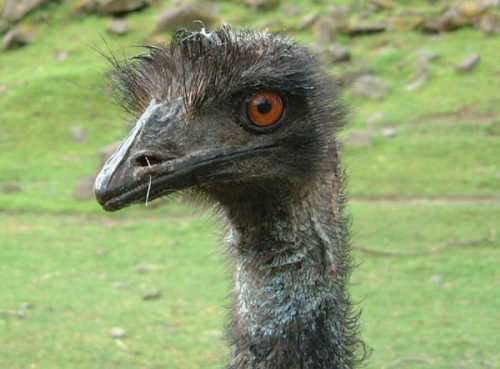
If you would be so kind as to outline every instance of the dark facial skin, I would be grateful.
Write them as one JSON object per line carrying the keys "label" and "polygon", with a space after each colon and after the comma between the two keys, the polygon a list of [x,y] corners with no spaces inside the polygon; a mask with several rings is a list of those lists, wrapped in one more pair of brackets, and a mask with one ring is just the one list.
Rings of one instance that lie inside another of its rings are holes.
{"label": "dark facial skin", "polygon": [[[339,106],[334,84],[305,49],[284,38],[266,33],[233,31],[225,27],[214,32],[181,32],[168,48],[149,47],[147,53],[125,62],[112,59],[114,69],[111,76],[124,107],[133,114],[137,123],[116,153],[107,162],[96,180],[96,197],[105,210],[114,211],[136,202],[142,202],[180,191],[189,192],[215,204],[226,218],[228,250],[234,261],[234,303],[227,335],[231,348],[231,360],[227,369],[353,369],[363,344],[357,337],[357,315],[353,312],[346,287],[351,267],[347,222],[344,214],[343,175],[335,136],[343,121],[343,109]],[[283,108],[274,115],[270,115],[277,106]]]}

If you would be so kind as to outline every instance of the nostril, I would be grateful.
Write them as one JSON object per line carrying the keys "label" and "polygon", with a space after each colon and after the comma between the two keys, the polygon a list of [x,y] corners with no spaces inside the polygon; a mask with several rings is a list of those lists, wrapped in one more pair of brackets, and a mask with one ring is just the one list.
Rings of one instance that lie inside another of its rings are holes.
{"label": "nostril", "polygon": [[133,163],[135,166],[144,167],[148,167],[153,166],[157,164],[159,164],[163,161],[160,157],[153,154],[141,154],[133,159]]}

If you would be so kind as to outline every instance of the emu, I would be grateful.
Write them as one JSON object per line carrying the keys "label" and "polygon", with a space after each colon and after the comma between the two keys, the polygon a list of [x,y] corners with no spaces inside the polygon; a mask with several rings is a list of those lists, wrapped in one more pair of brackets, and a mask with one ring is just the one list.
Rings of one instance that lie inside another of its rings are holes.
{"label": "emu", "polygon": [[137,123],[120,147],[105,164],[95,183],[96,198],[106,211],[116,211],[132,203],[147,201],[181,191],[199,200],[215,205],[228,221],[227,244],[234,263],[234,302],[227,331],[232,354],[227,369],[350,369],[356,365],[365,346],[358,337],[358,315],[353,310],[347,287],[351,266],[347,220],[343,212],[345,202],[343,178],[336,136],[344,121],[344,110],[339,102],[335,85],[307,49],[282,36],[252,31],[237,31],[225,26],[213,32],[178,32],[168,47],[149,46],[142,55],[123,61],[111,58],[114,68],[110,74],[124,107],[135,116]]}

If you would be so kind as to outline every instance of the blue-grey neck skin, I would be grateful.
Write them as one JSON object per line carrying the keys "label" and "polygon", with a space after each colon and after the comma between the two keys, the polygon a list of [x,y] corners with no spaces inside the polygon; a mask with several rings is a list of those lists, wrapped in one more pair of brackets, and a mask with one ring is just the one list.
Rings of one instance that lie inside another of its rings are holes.
{"label": "blue-grey neck skin", "polygon": [[239,206],[237,212],[227,211],[231,224],[227,242],[235,259],[235,277],[234,305],[229,339],[233,345],[233,356],[229,369],[288,369],[292,368],[313,369],[346,369],[354,367],[356,347],[359,343],[356,337],[356,320],[351,313],[351,306],[345,287],[350,271],[350,252],[347,242],[346,222],[342,214],[343,200],[340,172],[330,178],[318,180],[292,199],[288,193],[280,197],[277,193],[270,199],[261,199],[259,217],[255,218],[256,210],[250,206],[246,215]]}

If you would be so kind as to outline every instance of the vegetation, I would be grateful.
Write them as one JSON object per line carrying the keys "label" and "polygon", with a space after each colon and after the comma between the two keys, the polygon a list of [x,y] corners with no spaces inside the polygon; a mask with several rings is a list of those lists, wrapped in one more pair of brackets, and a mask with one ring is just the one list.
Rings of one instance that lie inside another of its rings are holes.
{"label": "vegetation", "polygon": [[[222,333],[230,277],[228,261],[223,255],[216,219],[174,198],[151,210],[140,206],[115,214],[104,214],[94,201],[75,201],[71,195],[78,181],[94,172],[100,163],[99,150],[125,135],[127,116],[113,103],[105,82],[106,61],[95,48],[106,51],[108,47],[119,55],[133,55],[139,51],[132,46],[151,38],[154,20],[164,3],[128,16],[132,31],[122,38],[106,34],[107,18],[74,15],[74,1],[50,4],[29,16],[23,25],[35,31],[35,42],[22,49],[0,53],[0,155],[0,368],[18,369],[101,368],[219,368],[227,355]],[[498,227],[500,216],[500,105],[496,90],[500,79],[500,38],[467,28],[433,37],[415,32],[386,32],[377,35],[339,40],[351,47],[353,64],[329,66],[333,74],[344,75],[360,62],[389,84],[389,92],[383,101],[364,100],[346,91],[343,98],[353,108],[348,127],[341,136],[347,140],[352,131],[367,129],[367,121],[377,112],[384,112],[370,143],[361,146],[345,145],[344,164],[348,168],[356,268],[352,277],[352,295],[362,309],[362,337],[374,351],[366,362],[366,368],[496,368],[500,362],[498,313],[500,309]],[[263,27],[281,17],[281,9],[260,13],[236,2],[217,2],[223,19],[235,25]],[[406,91],[416,68],[418,52],[424,49],[439,53],[439,59],[433,63],[429,81],[417,91]],[[472,52],[481,52],[482,62],[470,73],[458,74],[453,66]],[[287,17],[285,25],[297,24],[304,13],[325,8],[325,2],[290,1],[303,9],[300,15]],[[314,42],[311,29],[292,34],[299,42]],[[87,137],[78,143],[71,136],[71,128],[81,126]],[[111,328],[122,327],[127,335],[122,339],[111,339]],[[162,291],[158,299],[143,299],[150,290]],[[388,127],[396,129],[396,137],[386,137],[381,132]],[[404,1],[402,7],[423,7],[420,1]],[[59,62],[53,55],[64,50],[68,59]],[[5,191],[11,182],[20,187],[20,191]]]}

